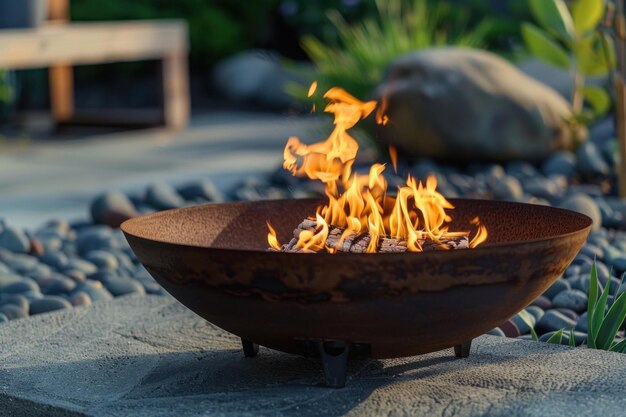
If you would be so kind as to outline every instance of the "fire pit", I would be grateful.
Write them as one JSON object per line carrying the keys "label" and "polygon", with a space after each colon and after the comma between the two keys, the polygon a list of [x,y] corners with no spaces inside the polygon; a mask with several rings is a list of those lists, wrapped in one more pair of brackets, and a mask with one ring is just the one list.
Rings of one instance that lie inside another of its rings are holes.
{"label": "fire pit", "polygon": [[279,239],[288,240],[295,226],[322,202],[315,200],[285,200],[207,205],[162,212],[128,220],[121,227],[137,257],[167,291],[189,308],[210,322],[242,338],[245,356],[255,356],[258,344],[287,353],[322,356],[328,386],[343,386],[348,354],[382,358],[408,356],[454,347],[457,358],[468,356],[471,340],[505,321],[525,307],[548,287],[566,268],[580,249],[590,229],[591,220],[584,215],[561,209],[516,203],[450,199],[456,208],[452,226],[465,224],[477,213],[489,230],[489,242],[474,249],[414,253],[346,254],[303,254],[266,251],[266,219],[274,225]]}
{"label": "fire pit", "polygon": [[[324,94],[330,102],[325,111],[334,114],[334,128],[327,140],[307,146],[294,137],[290,138],[284,152],[284,167],[293,173],[323,182],[327,200],[291,200],[211,205],[164,212],[129,220],[121,226],[138,258],[164,288],[193,311],[218,326],[241,337],[245,356],[255,356],[260,345],[286,352],[321,356],[328,386],[344,386],[348,354],[384,358],[414,355],[454,347],[457,358],[469,355],[471,340],[510,318],[543,292],[567,267],[581,247],[591,227],[591,219],[580,214],[554,208],[512,203],[447,199],[436,190],[437,180],[432,176],[423,183],[410,176],[395,192],[388,190],[384,164],[371,165],[368,176],[352,172],[359,144],[346,132],[376,109],[377,102],[362,102],[337,87]],[[388,124],[383,105],[377,112],[377,121]],[[395,150],[390,151],[391,161],[396,171]]]}

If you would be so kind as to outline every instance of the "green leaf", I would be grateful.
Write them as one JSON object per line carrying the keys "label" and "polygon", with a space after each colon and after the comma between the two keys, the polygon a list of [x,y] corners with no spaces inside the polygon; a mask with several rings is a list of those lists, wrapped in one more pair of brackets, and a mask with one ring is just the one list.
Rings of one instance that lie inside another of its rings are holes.
{"label": "green leaf", "polygon": [[529,326],[531,335],[533,341],[538,341],[538,336],[535,331],[534,328],[534,321],[535,321],[533,316],[525,310],[521,310],[518,314],[519,317]]}
{"label": "green leaf", "polygon": [[614,352],[625,353],[626,353],[626,339],[618,343],[613,345],[609,350]]}
{"label": "green leaf", "polygon": [[562,339],[563,333],[563,329],[560,329],[555,333],[546,341],[547,343],[556,344],[560,344]]}
{"label": "green leaf", "polygon": [[[593,338],[594,342],[594,347],[599,349],[603,349],[603,347],[598,341],[598,335],[604,319],[608,296],[610,292],[610,285],[607,284],[603,290],[601,295],[593,311],[587,313],[592,315],[591,320],[591,326],[589,329],[589,339]],[[597,270],[596,272],[596,280],[597,278]],[[593,273],[593,267],[592,270]]]}
{"label": "green leaf", "polygon": [[579,40],[574,45],[573,50],[580,69],[582,73],[588,76],[603,76],[608,74],[616,65],[615,45],[612,39],[607,35],[603,33],[596,33],[591,37],[586,37]]}
{"label": "green leaf", "polygon": [[522,35],[527,48],[535,55],[541,59],[551,64],[562,68],[569,69],[571,63],[568,55],[565,50],[546,33],[536,26],[529,23],[522,23]]}
{"label": "green leaf", "polygon": [[611,104],[611,100],[609,94],[603,88],[594,86],[586,86],[582,88],[583,96],[590,105],[594,111],[595,115],[602,115],[606,113],[609,109]]}
{"label": "green leaf", "polygon": [[598,284],[597,269],[595,259],[592,265],[590,276],[590,284],[588,300],[588,333],[589,335],[587,344],[591,348],[595,348],[595,336],[593,336],[592,328],[593,324],[593,313],[595,310],[596,304],[598,300]]}
{"label": "green leaf", "polygon": [[569,333],[569,346],[571,347],[575,347],[576,345],[574,333],[574,329],[572,328]]}
{"label": "green leaf", "polygon": [[626,293],[622,293],[614,302],[603,321],[596,340],[596,345],[603,349],[608,350],[613,343],[616,335],[620,327],[626,318]]}
{"label": "green leaf", "polygon": [[564,1],[562,0],[530,0],[531,11],[536,19],[545,30],[552,31],[562,40],[569,43],[574,37],[574,26],[572,17]]}
{"label": "green leaf", "polygon": [[575,29],[580,33],[589,31],[595,29],[604,16],[604,11],[605,7],[604,0],[576,0],[572,7],[572,16]]}

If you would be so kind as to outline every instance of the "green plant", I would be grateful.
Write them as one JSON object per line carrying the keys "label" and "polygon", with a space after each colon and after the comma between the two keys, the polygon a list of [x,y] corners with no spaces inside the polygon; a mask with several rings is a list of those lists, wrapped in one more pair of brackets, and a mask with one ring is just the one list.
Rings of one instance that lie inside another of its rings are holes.
{"label": "green plant", "polygon": [[596,265],[594,261],[590,275],[590,285],[588,301],[588,332],[587,345],[591,348],[614,351],[617,352],[626,353],[626,340],[618,343],[615,342],[615,336],[624,323],[626,316],[626,292],[619,292],[623,283],[625,274],[622,274],[619,286],[613,296],[612,301],[609,301],[610,286],[608,283],[599,295],[599,289]]}
{"label": "green plant", "polygon": [[[605,34],[596,30],[605,15],[605,0],[572,0],[568,6],[564,0],[529,0],[533,16],[541,28],[532,23],[526,22],[522,24],[522,36],[528,50],[542,60],[552,65],[571,71],[573,76],[573,87],[571,101],[573,111],[578,121],[587,122],[606,113],[611,105],[610,95],[603,88],[586,84],[586,77],[607,75],[615,65],[615,55],[613,41]],[[583,110],[586,102],[593,112],[589,113]]]}
{"label": "green plant", "polygon": [[[337,42],[325,42],[313,36],[303,36],[302,47],[315,65],[315,76],[320,86],[320,92],[338,84],[359,98],[366,98],[382,78],[384,71],[394,58],[409,52],[431,46],[446,45],[457,45],[471,47],[483,47],[485,37],[493,25],[490,20],[484,20],[471,29],[468,26],[468,15],[462,7],[454,6],[454,13],[450,12],[452,5],[443,1],[429,7],[427,0],[376,0],[374,15],[352,24],[348,23],[340,13],[335,10],[328,11],[328,17],[336,30]],[[302,89],[295,91],[291,92],[305,98],[306,91]]]}

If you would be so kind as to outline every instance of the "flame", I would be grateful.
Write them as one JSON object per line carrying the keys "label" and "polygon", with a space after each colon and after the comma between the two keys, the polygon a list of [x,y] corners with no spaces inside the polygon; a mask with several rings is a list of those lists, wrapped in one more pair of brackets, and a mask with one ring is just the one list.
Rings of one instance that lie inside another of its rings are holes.
{"label": "flame", "polygon": [[310,97],[314,95],[317,89],[318,84],[317,81],[313,81],[309,88],[307,95],[307,97]]}
{"label": "flame", "polygon": [[397,150],[395,147],[391,146],[389,148],[389,153],[393,168],[394,168],[394,172],[397,174],[398,173],[397,166]]}
{"label": "flame", "polygon": [[266,222],[269,231],[268,236],[268,242],[271,248],[275,250],[281,250],[281,246],[278,241],[276,233],[274,229],[270,224],[269,222]]}
{"label": "flame", "polygon": [[[352,169],[359,147],[356,140],[347,132],[360,121],[366,118],[376,109],[377,103],[373,101],[360,101],[342,89],[335,86],[323,95],[329,102],[323,110],[334,115],[334,128],[326,140],[309,145],[304,144],[296,137],[289,137],[284,152],[284,168],[296,176],[305,176],[313,180],[318,180],[325,184],[325,193],[328,199],[327,204],[317,209],[315,230],[301,230],[296,246],[304,252],[326,250],[332,253],[346,240],[369,234],[369,242],[365,251],[369,253],[377,252],[381,237],[391,237],[406,242],[407,250],[417,252],[422,250],[422,244],[428,239],[440,244],[442,248],[450,248],[442,241],[447,238],[469,236],[470,232],[450,232],[447,225],[453,220],[446,211],[455,208],[437,189],[437,178],[431,175],[424,184],[409,175],[405,185],[398,187],[396,196],[388,195],[388,185],[383,173],[387,166],[378,163],[371,166],[368,175],[353,173]],[[476,216],[470,223],[478,228],[469,245],[472,249],[487,240],[487,231]],[[343,229],[339,242],[332,246],[326,242],[332,227]],[[280,248],[274,231],[269,224],[268,242],[273,249]],[[389,151],[393,167],[397,174],[397,151],[391,147]],[[376,112],[380,123],[387,123],[383,105]],[[314,81],[309,90],[309,96],[313,94],[318,85]]]}

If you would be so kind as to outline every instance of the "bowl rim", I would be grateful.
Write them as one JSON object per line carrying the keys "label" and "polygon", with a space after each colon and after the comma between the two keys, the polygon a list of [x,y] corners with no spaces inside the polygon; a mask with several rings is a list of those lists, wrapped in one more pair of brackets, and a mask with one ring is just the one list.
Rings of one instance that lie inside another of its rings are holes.
{"label": "bowl rim", "polygon": [[[163,244],[184,248],[210,250],[219,253],[266,254],[270,256],[303,256],[312,254],[304,253],[283,252],[255,249],[233,248],[221,248],[209,246],[180,243],[158,239],[153,239],[133,233],[128,230],[133,224],[147,219],[171,215],[182,211],[199,210],[207,206],[224,205],[248,205],[256,203],[277,203],[289,201],[298,201],[323,202],[321,198],[307,198],[303,199],[287,199],[244,201],[239,201],[219,203],[210,203],[159,211],[142,215],[128,219],[119,226],[126,238],[130,237],[152,243]],[[587,215],[564,208],[517,202],[480,199],[454,198],[447,199],[454,205],[454,201],[477,202],[491,204],[500,204],[512,206],[529,206],[546,210],[565,213],[575,216],[588,223],[585,227],[566,233],[551,236],[525,240],[516,240],[482,245],[471,249],[472,253],[481,253],[496,248],[507,248],[564,238],[591,231],[593,220]],[[375,256],[386,257],[409,256],[441,256],[445,254],[464,252],[464,250],[454,251],[436,250],[424,252],[355,253],[316,253],[315,256],[350,257]]]}

